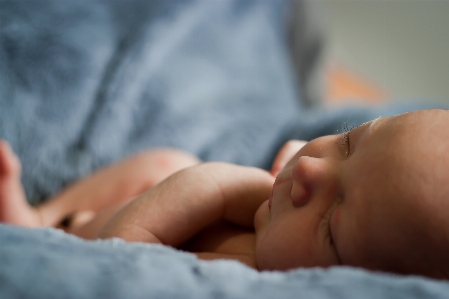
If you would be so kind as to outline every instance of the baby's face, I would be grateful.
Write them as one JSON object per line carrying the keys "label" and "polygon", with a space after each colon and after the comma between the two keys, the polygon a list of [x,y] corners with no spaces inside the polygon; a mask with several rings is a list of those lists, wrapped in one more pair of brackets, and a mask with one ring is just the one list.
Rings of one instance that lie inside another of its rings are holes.
{"label": "baby's face", "polygon": [[446,251],[445,245],[449,243],[449,204],[449,200],[444,200],[449,191],[449,122],[449,111],[429,110],[409,113],[387,118],[380,118],[362,125],[345,134],[321,137],[306,144],[290,161],[276,179],[271,198],[258,209],[255,221],[257,238],[256,257],[259,268],[284,270],[297,267],[328,266],[341,264],[402,273],[429,273],[422,264],[432,265],[428,253],[436,255],[438,250]]}

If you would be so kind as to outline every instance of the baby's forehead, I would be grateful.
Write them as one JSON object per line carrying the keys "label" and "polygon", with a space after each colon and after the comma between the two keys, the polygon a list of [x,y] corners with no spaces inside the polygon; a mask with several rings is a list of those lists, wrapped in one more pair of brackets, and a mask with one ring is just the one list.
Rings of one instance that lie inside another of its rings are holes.
{"label": "baby's forehead", "polygon": [[[435,252],[441,246],[449,249],[449,129],[449,112],[442,110],[426,110],[385,118],[378,122],[378,128],[373,130],[377,135],[367,147],[372,149],[366,153],[373,155],[363,163],[369,171],[361,170],[354,182],[358,182],[355,190],[360,191],[353,202],[347,199],[347,203],[357,203],[351,211],[351,215],[360,218],[358,229],[364,233],[356,235],[365,243],[359,244],[368,251],[366,257],[372,259],[382,252],[388,256],[396,254],[399,248],[406,264],[407,260],[414,259],[419,255],[427,256],[427,248]],[[394,243],[400,247],[390,246]],[[379,147],[378,143],[386,143]]]}
{"label": "baby's forehead", "polygon": [[445,126],[449,125],[449,110],[437,109],[431,109],[429,110],[419,110],[402,114],[387,118],[389,122],[395,125],[403,125],[407,127],[413,127],[417,126],[425,128],[433,128],[441,126]]}
{"label": "baby's forehead", "polygon": [[389,189],[394,189],[401,195],[389,200],[394,201],[399,201],[401,205],[415,204],[417,214],[433,213],[445,206],[445,211],[439,211],[445,213],[449,219],[449,198],[449,110],[421,110],[392,117],[387,120],[389,124],[383,129],[396,132],[387,139],[390,143],[389,150],[380,154],[387,156],[383,173],[390,183]]}
{"label": "baby's forehead", "polygon": [[418,150],[422,155],[426,151],[426,156],[433,155],[437,155],[443,149],[449,152],[449,111],[445,110],[438,110],[423,110],[402,114],[396,116],[385,118],[378,122],[383,127],[379,130],[378,139],[387,139],[390,147],[398,149],[396,150],[402,154]]}
{"label": "baby's forehead", "polygon": [[[363,173],[357,181],[363,182],[363,186],[367,187],[365,192],[359,191],[366,196],[373,189],[377,193],[382,193],[385,200],[381,200],[382,204],[399,202],[403,199],[410,201],[416,199],[418,204],[422,204],[423,199],[446,195],[449,199],[449,187],[441,187],[449,185],[449,129],[449,111],[439,110],[424,110],[381,119],[372,123],[372,135],[367,133],[367,141],[362,144],[368,150],[362,151],[361,164],[366,169],[370,170],[358,169]],[[376,205],[378,199],[371,203]]]}

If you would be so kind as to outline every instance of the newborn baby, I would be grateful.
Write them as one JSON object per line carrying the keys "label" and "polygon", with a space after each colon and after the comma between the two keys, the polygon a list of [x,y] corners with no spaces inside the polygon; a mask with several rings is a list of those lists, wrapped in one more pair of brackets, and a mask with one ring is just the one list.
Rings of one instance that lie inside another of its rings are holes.
{"label": "newborn baby", "polygon": [[[197,252],[200,257],[207,258],[233,257],[260,270],[286,270],[299,267],[346,265],[405,274],[420,274],[437,278],[448,278],[449,262],[449,200],[449,112],[441,110],[426,110],[373,120],[341,135],[326,136],[314,140],[301,147],[277,176],[273,186],[271,176],[263,170],[219,163],[203,164],[177,173],[124,208],[101,230],[98,237],[107,238],[117,236],[130,241],[157,242]],[[285,160],[292,147],[300,147],[300,143],[289,143],[279,154],[278,161]]]}
{"label": "newborn baby", "polygon": [[[285,270],[301,267],[344,265],[404,274],[418,274],[436,278],[449,279],[449,203],[447,199],[449,192],[449,112],[442,110],[422,110],[392,117],[375,119],[343,134],[322,137],[308,142],[290,141],[280,150],[270,173],[260,169],[223,163],[185,163],[186,168],[175,173],[125,205],[117,207],[105,217],[101,213],[79,227],[89,228],[95,238],[119,237],[131,242],[160,243],[195,253],[202,259],[234,259],[260,270]],[[8,206],[13,201],[2,196],[3,206]],[[109,186],[108,178],[96,182]]]}

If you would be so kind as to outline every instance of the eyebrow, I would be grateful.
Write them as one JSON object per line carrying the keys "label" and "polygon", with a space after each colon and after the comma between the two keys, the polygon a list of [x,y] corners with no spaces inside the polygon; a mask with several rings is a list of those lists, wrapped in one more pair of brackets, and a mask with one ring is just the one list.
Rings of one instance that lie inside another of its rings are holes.
{"label": "eyebrow", "polygon": [[355,131],[354,130],[367,124],[370,123],[370,127],[374,125],[381,119],[384,118],[379,116],[379,117],[376,118],[372,120],[368,121],[367,121],[352,128],[347,132]]}
{"label": "eyebrow", "polygon": [[392,117],[379,117],[375,119],[374,119],[367,130],[371,131],[371,132],[379,130],[382,126],[383,129],[391,124],[392,119],[395,119]]}
{"label": "eyebrow", "polygon": [[352,143],[354,147],[356,147],[361,137],[362,136],[368,131],[372,131],[378,125],[379,121],[383,119],[382,117],[377,117],[376,119],[369,121],[365,122],[351,130],[350,133],[351,133],[357,129],[366,126],[366,128],[364,128],[362,134],[356,134],[355,137],[353,132],[352,137],[353,142]]}
{"label": "eyebrow", "polygon": [[377,128],[380,124],[380,122],[382,122],[389,118],[379,116],[379,117],[376,118],[370,121],[368,121],[360,125],[359,127],[361,127],[369,123],[370,123],[368,127],[367,126],[366,131],[371,131],[376,130],[376,126]]}
{"label": "eyebrow", "polygon": [[382,119],[384,118],[381,117],[377,117],[377,118],[371,121],[371,123],[370,127],[375,126],[377,122],[378,122]]}

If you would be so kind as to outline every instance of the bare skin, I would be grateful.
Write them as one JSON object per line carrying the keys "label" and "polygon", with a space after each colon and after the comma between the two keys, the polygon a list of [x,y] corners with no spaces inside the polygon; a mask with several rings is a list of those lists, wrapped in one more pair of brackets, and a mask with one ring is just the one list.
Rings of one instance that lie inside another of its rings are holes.
{"label": "bare skin", "polygon": [[254,216],[258,208],[269,196],[274,179],[268,172],[255,168],[245,167],[223,163],[205,163],[176,173],[164,181],[143,194],[120,211],[108,222],[97,236],[101,238],[119,237],[131,242],[143,242],[163,244],[197,253],[200,258],[207,259],[214,259],[221,258],[238,260],[252,267],[256,268],[254,251],[255,247]]}
{"label": "bare skin", "polygon": [[230,259],[239,261],[248,266],[257,269],[255,250],[256,246],[256,236],[254,228],[254,220],[257,210],[267,201],[276,175],[299,149],[307,143],[305,141],[293,140],[288,142],[282,147],[274,161],[270,173],[257,168],[245,167],[224,163],[207,163],[185,169],[171,176],[160,184],[147,191],[117,213],[99,232],[97,237],[102,238],[118,237],[131,242],[140,241],[167,245],[194,253],[201,259],[207,260],[222,259]]}
{"label": "bare skin", "polygon": [[[180,169],[197,164],[198,160],[190,155],[177,151],[152,151],[131,157],[119,163],[98,171],[76,183],[48,202],[36,208],[28,206],[20,181],[20,162],[6,142],[0,141],[0,160],[10,168],[2,167],[3,178],[0,182],[4,192],[0,192],[1,200],[0,219],[4,222],[30,227],[43,226],[54,226],[62,228],[68,232],[87,239],[98,238],[97,234],[107,221],[125,206],[133,197],[149,189],[154,193],[159,189],[150,189],[170,174]],[[254,172],[264,183],[265,188],[261,190],[259,185],[252,184],[258,189],[256,193],[264,196],[244,196],[253,199],[248,211],[244,225],[238,221],[236,225],[229,221],[217,220],[192,234],[190,240],[176,241],[177,247],[196,253],[200,258],[208,260],[217,258],[236,259],[252,267],[256,267],[254,256],[255,240],[253,225],[253,220],[256,209],[267,199],[275,176],[258,169],[250,169],[243,179],[251,183],[249,179]],[[279,171],[288,160],[285,155],[293,155],[306,142],[292,141],[284,146],[273,165],[273,173]],[[71,222],[69,227],[61,227],[59,222],[66,216],[74,213],[75,217]],[[189,174],[192,170],[179,174],[167,181],[178,181],[185,186],[184,179],[175,178]],[[222,164],[224,171],[220,175],[227,177],[234,166]],[[154,160],[162,158],[166,160],[162,166],[156,167]],[[128,171],[133,173],[132,177],[122,175]],[[147,174],[142,174],[142,168],[146,168]],[[196,184],[199,180],[191,176]],[[79,197],[83,201],[76,201]],[[126,236],[129,240],[132,235]],[[156,239],[152,242],[161,242]],[[34,221],[25,222],[29,219]],[[219,202],[214,199],[215,204]]]}
{"label": "bare skin", "polygon": [[11,148],[7,142],[0,140],[0,222],[4,222],[12,224],[21,225],[27,227],[34,227],[36,224],[42,222],[39,213],[26,202],[25,195],[20,179],[21,173],[21,165],[19,159],[13,152]]}
{"label": "bare skin", "polygon": [[[449,260],[446,253],[449,246],[449,204],[447,200],[449,175],[449,131],[449,111],[430,110],[404,114],[369,122],[345,134],[321,137],[305,144],[289,160],[281,155],[290,155],[289,146],[301,147],[302,142],[292,141],[281,151],[277,161],[289,161],[277,176],[271,189],[272,175],[257,169],[220,163],[208,163],[186,169],[172,176],[125,207],[108,222],[98,236],[102,238],[119,237],[132,242],[139,241],[164,244],[196,252],[200,258],[233,258],[260,270],[287,270],[299,267],[346,265],[403,274],[418,274],[436,278],[449,279]],[[185,242],[193,238],[195,246],[184,246]],[[248,225],[252,218],[254,222],[253,227]],[[169,215],[166,219],[157,215]]]}
{"label": "bare skin", "polygon": [[277,177],[268,205],[259,209],[256,216],[256,260],[260,270],[283,270],[301,267],[344,265],[404,274],[417,274],[438,278],[449,279],[449,260],[447,256],[449,245],[449,206],[448,195],[449,167],[449,110],[423,110],[375,120],[364,124],[342,135],[324,136],[311,141],[299,150]]}
{"label": "bare skin", "polygon": [[429,110],[409,113],[368,122],[344,134],[321,137],[306,143],[299,141],[288,141],[275,160],[271,174],[260,169],[223,163],[205,163],[186,168],[172,175],[121,208],[104,224],[94,229],[98,238],[118,237],[131,242],[160,243],[196,253],[202,259],[233,259],[260,270],[287,270],[299,267],[345,265],[404,274],[418,274],[436,278],[449,279],[449,260],[446,253],[449,246],[449,204],[447,200],[449,175],[449,131],[449,111]]}
{"label": "bare skin", "polygon": [[[157,149],[136,154],[118,163],[99,170],[84,178],[65,189],[54,197],[37,207],[33,207],[28,204],[20,181],[21,169],[20,161],[6,141],[0,141],[0,222],[2,222],[29,227],[51,226],[64,228],[70,232],[85,238],[92,238],[100,227],[124,204],[155,185],[176,171],[200,163],[197,158],[187,153],[172,149]],[[61,222],[69,216],[70,223],[65,227],[60,227]]]}

